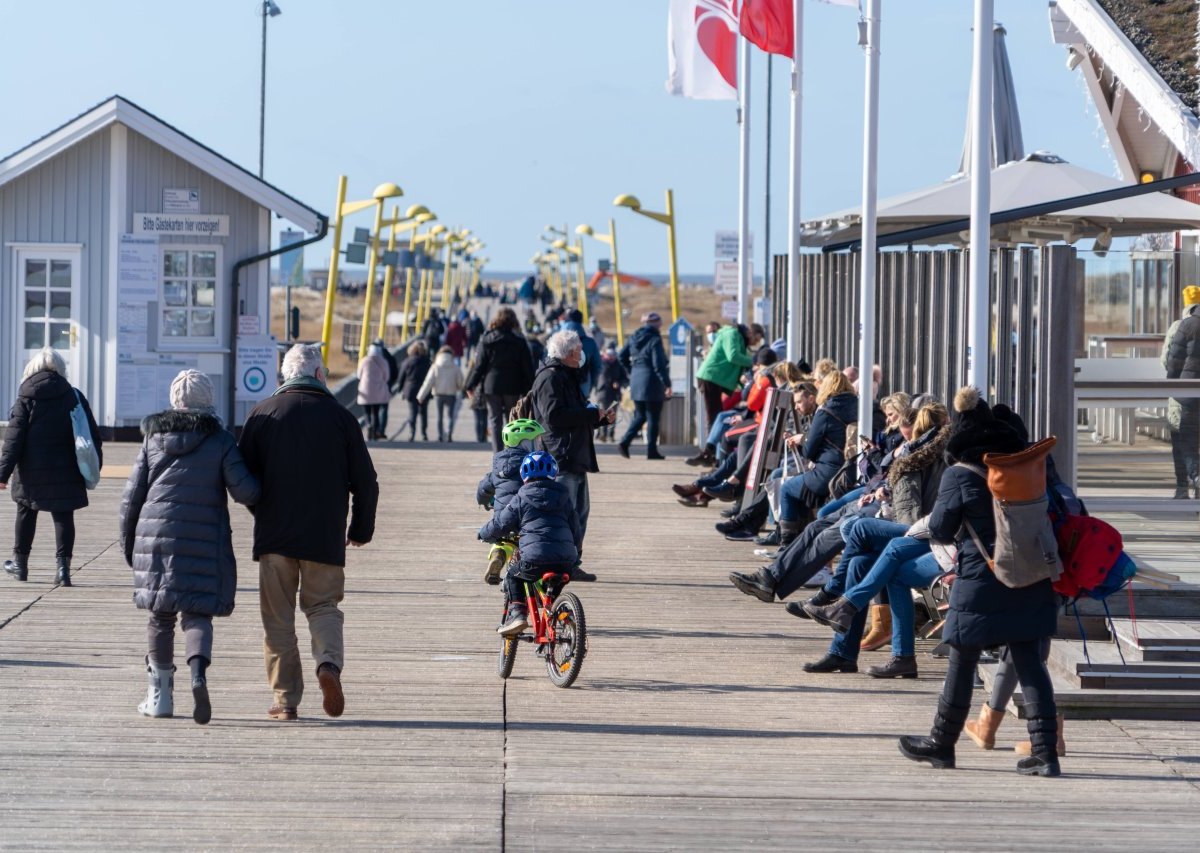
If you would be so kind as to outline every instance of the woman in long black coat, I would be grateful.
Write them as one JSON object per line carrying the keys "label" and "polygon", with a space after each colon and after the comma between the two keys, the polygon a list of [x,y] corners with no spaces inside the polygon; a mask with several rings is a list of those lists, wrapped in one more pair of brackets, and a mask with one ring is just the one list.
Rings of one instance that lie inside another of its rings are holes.
{"label": "woman in long black coat", "polygon": [[955,398],[956,422],[946,450],[947,464],[928,526],[933,541],[957,544],[958,562],[942,639],[950,646],[949,664],[934,723],[929,737],[901,737],[899,750],[909,758],[945,768],[955,767],[954,747],[969,715],[976,666],[983,649],[1008,645],[1022,687],[1033,754],[1018,761],[1018,771],[1025,775],[1059,776],[1057,750],[1057,713],[1051,680],[1040,653],[1041,642],[1056,630],[1058,602],[1049,579],[1015,590],[998,581],[969,534],[961,532],[968,521],[989,552],[994,548],[993,500],[984,477],[977,472],[986,453],[1011,453],[1023,450],[1026,444],[1011,426],[995,418],[975,389],[963,388]]}
{"label": "woman in long black coat", "polygon": [[499,452],[503,449],[502,430],[508,418],[508,414],[519,398],[531,389],[534,376],[534,362],[528,345],[520,333],[520,325],[512,308],[504,307],[498,310],[486,333],[482,336],[475,362],[466,378],[465,389],[468,395],[483,394],[488,409],[493,451]]}
{"label": "woman in long black coat", "polygon": [[88,506],[87,490],[76,459],[75,442],[70,413],[80,403],[85,411],[96,450],[102,461],[101,440],[87,399],[73,388],[65,376],[66,366],[60,354],[47,347],[35,355],[25,367],[17,399],[12,408],[0,457],[0,489],[11,487],[12,498],[17,504],[15,541],[12,558],[4,563],[5,572],[21,582],[28,578],[28,560],[35,534],[38,512],[51,512],[56,535],[57,583],[71,587],[70,570],[75,537],[74,511]]}

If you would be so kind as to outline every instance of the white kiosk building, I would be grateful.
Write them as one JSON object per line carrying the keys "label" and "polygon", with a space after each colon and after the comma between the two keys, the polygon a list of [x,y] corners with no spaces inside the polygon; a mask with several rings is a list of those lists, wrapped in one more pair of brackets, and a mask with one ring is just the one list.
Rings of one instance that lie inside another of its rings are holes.
{"label": "white kiosk building", "polygon": [[68,363],[70,381],[87,394],[99,424],[109,430],[136,427],[144,415],[167,408],[170,379],[185,366],[209,373],[218,389],[218,412],[229,424],[240,424],[252,404],[275,390],[275,346],[268,334],[269,295],[268,262],[245,262],[269,251],[272,211],[313,236],[324,234],[327,218],[126,99],[114,96],[0,161],[0,404],[6,409],[16,394],[22,367],[33,352],[48,344],[61,352]]}

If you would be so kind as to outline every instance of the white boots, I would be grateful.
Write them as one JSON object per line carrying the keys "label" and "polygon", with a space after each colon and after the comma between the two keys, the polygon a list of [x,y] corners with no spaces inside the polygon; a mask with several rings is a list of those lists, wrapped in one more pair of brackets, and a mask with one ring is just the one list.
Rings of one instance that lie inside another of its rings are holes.
{"label": "white boots", "polygon": [[151,717],[173,717],[173,678],[175,667],[161,669],[147,659],[148,688],[145,700],[139,704],[138,709],[141,714]]}

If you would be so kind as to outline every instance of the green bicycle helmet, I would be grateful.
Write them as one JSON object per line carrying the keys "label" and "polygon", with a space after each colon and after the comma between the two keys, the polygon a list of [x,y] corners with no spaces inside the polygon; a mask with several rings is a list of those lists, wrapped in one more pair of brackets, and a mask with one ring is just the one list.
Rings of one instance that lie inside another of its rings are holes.
{"label": "green bicycle helmet", "polygon": [[528,440],[532,441],[545,433],[545,429],[535,420],[527,418],[510,420],[504,427],[502,433],[502,439],[505,446],[511,448],[519,446],[522,441]]}

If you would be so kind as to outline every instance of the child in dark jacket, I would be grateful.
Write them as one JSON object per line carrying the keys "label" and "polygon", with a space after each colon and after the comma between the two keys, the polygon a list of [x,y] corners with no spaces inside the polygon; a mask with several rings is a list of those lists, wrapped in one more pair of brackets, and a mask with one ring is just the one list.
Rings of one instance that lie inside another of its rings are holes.
{"label": "child in dark jacket", "polygon": [[[601,409],[607,409],[614,403],[619,403],[622,396],[622,389],[629,384],[629,375],[617,357],[615,342],[611,342],[601,356],[602,367],[597,387],[597,403]],[[614,438],[615,422],[605,422],[598,428],[597,435],[600,441],[610,441]]]}
{"label": "child in dark jacket", "polygon": [[[494,455],[491,470],[479,482],[476,495],[477,501],[482,507],[492,509],[498,515],[518,492],[522,485],[520,469],[525,456],[533,449],[532,442],[544,433],[544,428],[535,420],[522,418],[509,421],[504,427],[502,433],[504,448]],[[491,549],[484,581],[491,585],[498,585],[500,573],[510,555],[503,545],[497,544]]]}
{"label": "child in dark jacket", "polygon": [[515,497],[479,531],[479,539],[495,542],[506,537],[518,536],[519,557],[509,568],[504,585],[507,603],[506,615],[496,632],[506,636],[518,634],[528,626],[524,589],[524,582],[538,579],[546,571],[567,571],[578,562],[582,536],[578,518],[569,490],[555,481],[559,471],[553,457],[545,451],[536,451],[526,456],[521,466],[522,486]]}

